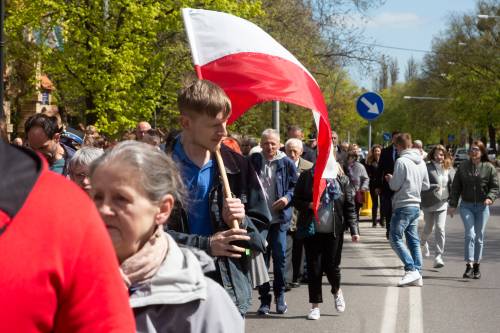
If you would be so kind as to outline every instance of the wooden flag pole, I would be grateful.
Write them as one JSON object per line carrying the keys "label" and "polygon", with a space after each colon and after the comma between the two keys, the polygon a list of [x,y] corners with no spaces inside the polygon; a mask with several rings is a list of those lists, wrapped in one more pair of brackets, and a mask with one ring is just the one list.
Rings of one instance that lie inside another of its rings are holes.
{"label": "wooden flag pole", "polygon": [[[227,198],[232,198],[231,190],[230,187],[225,169],[224,163],[221,156],[219,147],[215,150],[215,154],[219,170],[219,172],[222,178],[223,188],[224,192],[224,196],[227,200]],[[233,229],[239,229],[239,223],[236,219],[232,221],[230,227]]]}

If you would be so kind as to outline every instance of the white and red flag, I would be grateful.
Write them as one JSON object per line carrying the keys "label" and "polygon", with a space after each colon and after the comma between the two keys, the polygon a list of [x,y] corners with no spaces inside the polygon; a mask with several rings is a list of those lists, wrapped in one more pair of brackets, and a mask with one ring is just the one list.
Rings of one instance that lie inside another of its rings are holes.
{"label": "white and red flag", "polygon": [[317,129],[318,154],[315,169],[313,195],[313,206],[316,214],[321,195],[325,188],[325,182],[321,178],[335,178],[337,170],[331,147],[331,129],[329,123],[327,110],[321,90],[316,81],[306,68],[287,50],[263,30],[251,22],[226,13],[199,9],[183,8],[182,12],[185,26],[191,49],[194,65],[199,78],[209,80],[217,84],[226,92],[232,103],[232,113],[228,123],[232,123],[255,104],[270,101],[281,101],[298,105],[312,110]]}

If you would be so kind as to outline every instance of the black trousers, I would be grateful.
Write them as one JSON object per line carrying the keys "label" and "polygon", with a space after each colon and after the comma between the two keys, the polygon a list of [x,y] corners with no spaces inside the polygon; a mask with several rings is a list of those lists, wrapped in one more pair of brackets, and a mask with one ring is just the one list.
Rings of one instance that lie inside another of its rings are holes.
{"label": "black trousers", "polygon": [[[385,220],[386,230],[389,231],[390,229],[390,222],[392,215],[392,194],[386,194],[382,193],[381,196],[381,214]],[[381,218],[381,224],[383,220]]]}
{"label": "black trousers", "polygon": [[307,263],[309,303],[322,303],[322,277],[324,271],[331,286],[331,291],[333,295],[340,289],[341,275],[340,267],[343,243],[343,236],[342,232],[336,239],[332,233],[316,233],[314,236],[304,239],[304,243]]}
{"label": "black trousers", "polygon": [[303,252],[303,240],[296,237],[296,231],[288,231],[287,234],[286,264],[286,283],[296,282],[302,277],[303,273],[304,259]]}
{"label": "black trousers", "polygon": [[[372,201],[372,224],[375,225],[377,221],[377,215],[379,208],[379,197],[380,197],[375,190],[375,188],[371,188],[370,190],[370,194]],[[384,222],[384,216],[382,213],[382,208],[380,211],[380,220],[381,226]]]}

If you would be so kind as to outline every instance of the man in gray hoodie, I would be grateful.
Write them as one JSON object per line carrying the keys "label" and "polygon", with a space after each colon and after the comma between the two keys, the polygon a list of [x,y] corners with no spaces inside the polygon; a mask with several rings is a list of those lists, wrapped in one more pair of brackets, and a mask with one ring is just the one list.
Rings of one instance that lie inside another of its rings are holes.
{"label": "man in gray hoodie", "polygon": [[[404,264],[405,274],[399,282],[397,286],[412,285],[423,286],[422,276],[420,272],[422,267],[422,257],[418,232],[418,220],[420,211],[421,191],[429,189],[430,185],[428,174],[425,163],[422,158],[418,150],[412,148],[412,142],[410,133],[400,133],[395,140],[395,145],[398,152],[399,156],[395,163],[393,175],[387,174],[385,177],[390,187],[395,193],[392,199],[392,203],[393,213],[391,218],[389,238],[392,247]],[[403,234],[406,236],[407,247],[403,240]]]}

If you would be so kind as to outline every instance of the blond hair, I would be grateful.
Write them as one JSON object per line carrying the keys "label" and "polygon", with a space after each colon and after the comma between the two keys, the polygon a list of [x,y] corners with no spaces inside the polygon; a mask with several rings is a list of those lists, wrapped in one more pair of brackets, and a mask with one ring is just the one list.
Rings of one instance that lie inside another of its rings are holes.
{"label": "blond hair", "polygon": [[179,91],[177,101],[179,110],[182,115],[200,115],[204,114],[214,118],[222,111],[225,118],[229,117],[231,113],[231,101],[221,87],[209,81],[196,79],[196,80],[189,82]]}

